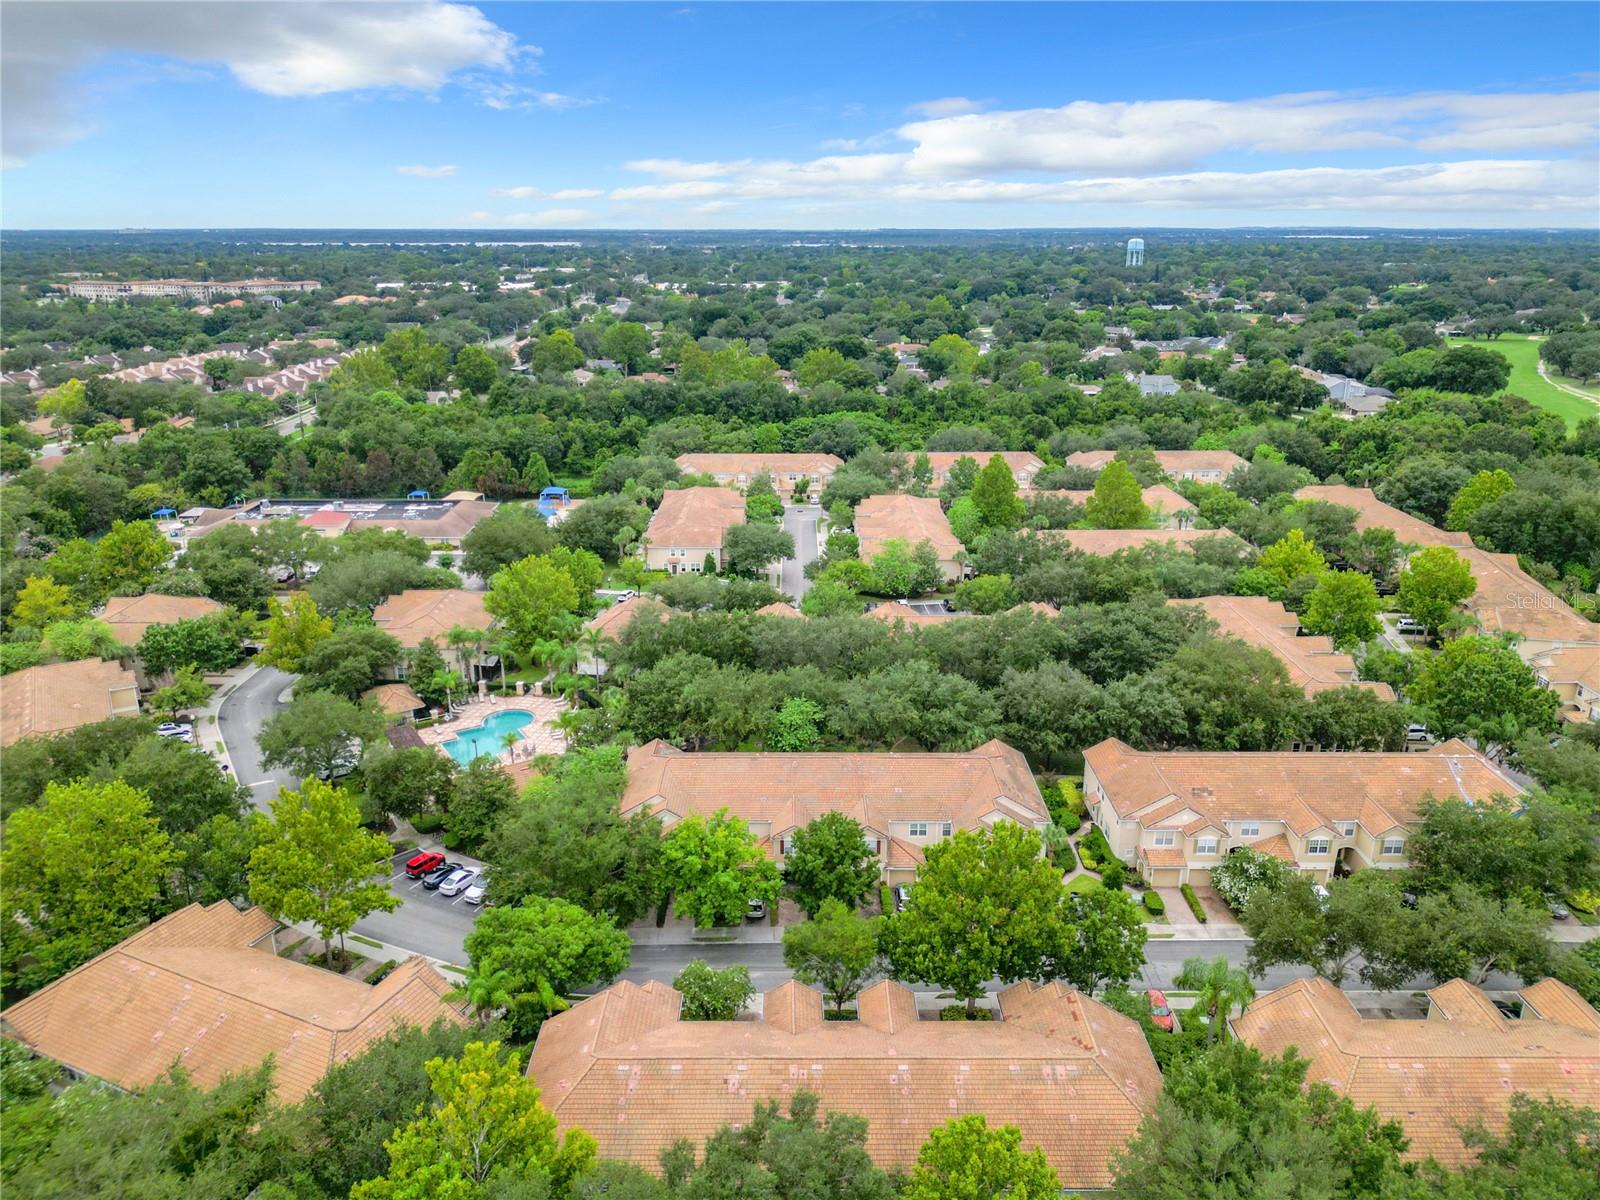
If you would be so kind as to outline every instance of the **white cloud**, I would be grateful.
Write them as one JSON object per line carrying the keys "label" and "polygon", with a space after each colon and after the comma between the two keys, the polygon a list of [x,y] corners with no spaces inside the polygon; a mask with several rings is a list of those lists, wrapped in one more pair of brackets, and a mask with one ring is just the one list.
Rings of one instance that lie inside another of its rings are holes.
{"label": "white cloud", "polygon": [[732,210],[739,206],[733,201],[711,201],[692,206],[690,212],[709,215]]}
{"label": "white cloud", "polygon": [[440,165],[436,166],[416,165],[402,165],[395,168],[396,172],[405,175],[423,178],[442,178],[454,176],[457,171],[456,165]]}
{"label": "white cloud", "polygon": [[537,187],[524,185],[512,187],[491,189],[489,195],[497,197],[505,197],[521,199],[576,200],[596,198],[604,194],[603,189],[593,188],[566,188],[548,192]]}
{"label": "white cloud", "polygon": [[1600,135],[1600,105],[1594,91],[1538,94],[1427,93],[1408,96],[1346,96],[1330,93],[1278,96],[1245,101],[1173,100],[1108,103],[1080,101],[1054,108],[974,113],[909,123],[897,132],[914,145],[906,170],[915,176],[951,178],[981,172],[1054,171],[1073,173],[1163,170],[1196,166],[1225,151],[1289,154],[1330,150],[1410,148],[1431,152],[1456,149],[1502,151],[1593,146]]}
{"label": "white cloud", "polygon": [[504,111],[536,108],[540,107],[561,110],[587,106],[600,102],[596,99],[579,97],[555,91],[541,90],[508,81],[475,78],[467,83],[480,97],[481,103],[493,109]]}
{"label": "white cloud", "polygon": [[973,113],[987,106],[985,102],[957,96],[934,99],[909,105],[907,111],[927,118],[940,118]]}
{"label": "white cloud", "polygon": [[581,225],[593,218],[594,214],[588,210],[580,208],[552,208],[541,211],[511,214],[503,219],[507,225],[546,227],[567,227]]}
{"label": "white cloud", "polygon": [[68,78],[112,52],[224,65],[244,87],[276,97],[306,97],[353,90],[392,89],[433,92],[468,68],[508,70],[527,49],[472,6],[440,0],[385,0],[381,2],[308,4],[269,0],[246,3],[105,2],[63,3],[21,0],[0,7],[3,30],[3,126],[7,166],[85,136],[93,126],[69,91]]}

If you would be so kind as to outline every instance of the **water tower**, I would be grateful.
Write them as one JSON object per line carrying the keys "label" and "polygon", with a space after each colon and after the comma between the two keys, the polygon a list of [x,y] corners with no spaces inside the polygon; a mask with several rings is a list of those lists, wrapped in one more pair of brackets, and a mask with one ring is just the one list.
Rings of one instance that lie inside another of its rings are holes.
{"label": "water tower", "polygon": [[1145,243],[1142,238],[1135,237],[1129,239],[1126,244],[1126,267],[1132,267],[1142,266],[1144,262]]}

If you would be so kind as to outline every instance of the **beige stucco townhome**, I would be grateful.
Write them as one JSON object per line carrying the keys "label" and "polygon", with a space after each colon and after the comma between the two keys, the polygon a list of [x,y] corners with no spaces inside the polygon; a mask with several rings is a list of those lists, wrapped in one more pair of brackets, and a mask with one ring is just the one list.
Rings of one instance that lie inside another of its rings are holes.
{"label": "beige stucco townhome", "polygon": [[711,557],[719,571],[724,568],[723,541],[728,528],[745,523],[745,501],[737,491],[725,487],[705,486],[666,491],[651,520],[642,541],[646,564],[649,569],[673,574],[702,572],[707,556]]}
{"label": "beige stucco townhome", "polygon": [[[927,456],[932,470],[932,486],[936,489],[942,488],[948,480],[951,469],[962,458],[971,458],[980,470],[997,454],[1010,470],[1019,490],[1031,489],[1034,479],[1046,468],[1044,463],[1035,453],[1024,451],[973,451],[968,452],[928,452]],[[912,453],[909,457],[914,463],[916,455]]]}
{"label": "beige stucco townhome", "polygon": [[964,547],[954,534],[938,499],[900,494],[885,494],[866,497],[856,507],[854,521],[859,557],[868,562],[882,552],[889,541],[900,540],[913,548],[926,540],[934,550],[945,579],[949,582],[962,578]]}
{"label": "beige stucco townhome", "polygon": [[1472,803],[1514,802],[1525,790],[1482,755],[1455,738],[1424,753],[1305,752],[1142,752],[1109,738],[1085,752],[1084,794],[1090,817],[1103,832],[1115,855],[1155,886],[1208,883],[1211,869],[1233,850],[1246,847],[1281,858],[1317,881],[1367,867],[1394,869],[1407,865],[1406,844],[1424,798],[1460,798]]}
{"label": "beige stucco townhome", "polygon": [[676,459],[677,465],[685,474],[711,476],[719,485],[743,490],[762,473],[769,475],[781,497],[791,498],[798,483],[803,479],[809,482],[809,495],[815,499],[832,479],[843,460],[833,454],[813,453],[685,453]]}
{"label": "beige stucco townhome", "polygon": [[1048,811],[1023,754],[996,739],[965,753],[689,753],[656,739],[631,751],[628,760],[628,777],[620,807],[624,818],[638,811],[655,812],[668,829],[690,815],[711,816],[722,810],[742,820],[781,867],[795,831],[826,812],[842,812],[859,822],[881,866],[885,883],[911,882],[925,847],[952,836],[956,829],[974,830],[1009,821],[1039,830],[1049,823]]}

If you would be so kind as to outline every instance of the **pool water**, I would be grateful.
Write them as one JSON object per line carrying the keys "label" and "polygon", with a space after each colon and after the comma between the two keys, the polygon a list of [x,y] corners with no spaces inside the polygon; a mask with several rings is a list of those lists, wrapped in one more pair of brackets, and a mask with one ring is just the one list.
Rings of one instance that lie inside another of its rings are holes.
{"label": "pool water", "polygon": [[494,714],[481,724],[460,731],[456,736],[441,743],[442,747],[459,765],[466,766],[474,759],[486,755],[496,758],[506,750],[501,738],[505,733],[523,729],[533,722],[533,714],[520,710],[505,710]]}

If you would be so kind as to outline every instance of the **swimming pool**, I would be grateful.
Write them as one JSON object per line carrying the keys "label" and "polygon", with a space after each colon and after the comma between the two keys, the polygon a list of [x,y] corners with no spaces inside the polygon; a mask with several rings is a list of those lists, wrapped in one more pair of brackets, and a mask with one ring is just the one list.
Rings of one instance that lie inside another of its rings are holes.
{"label": "swimming pool", "polygon": [[497,757],[506,750],[502,740],[504,734],[525,728],[533,722],[533,714],[522,710],[504,710],[494,714],[481,724],[461,731],[454,737],[439,744],[459,764],[465,766],[479,756]]}

